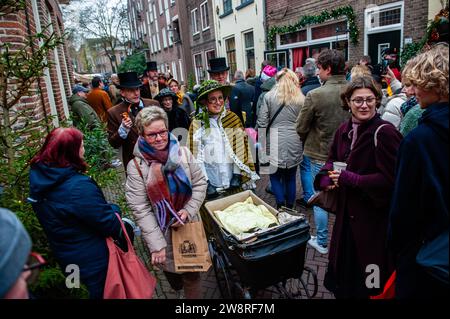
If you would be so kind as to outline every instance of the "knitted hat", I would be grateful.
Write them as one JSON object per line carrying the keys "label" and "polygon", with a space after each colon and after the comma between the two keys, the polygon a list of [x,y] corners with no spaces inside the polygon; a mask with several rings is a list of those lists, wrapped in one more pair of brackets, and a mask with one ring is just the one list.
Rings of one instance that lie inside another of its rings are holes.
{"label": "knitted hat", "polygon": [[15,214],[8,210],[0,207],[0,300],[8,292],[15,283],[23,270],[31,249],[31,240],[24,227]]}

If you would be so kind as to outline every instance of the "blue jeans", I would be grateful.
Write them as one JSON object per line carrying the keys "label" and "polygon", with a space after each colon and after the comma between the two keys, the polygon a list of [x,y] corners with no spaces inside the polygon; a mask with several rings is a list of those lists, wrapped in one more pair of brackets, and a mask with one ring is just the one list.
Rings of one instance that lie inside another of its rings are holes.
{"label": "blue jeans", "polygon": [[[328,212],[321,208],[317,206],[313,206],[315,226],[316,226],[316,230],[317,242],[321,245],[326,246],[328,238]],[[319,172],[322,167],[325,163],[320,161],[310,160],[311,164],[311,170],[312,182],[316,176]]]}
{"label": "blue jeans", "polygon": [[307,202],[312,195],[314,194],[313,181],[313,177],[311,173],[311,163],[309,157],[303,155],[303,158],[300,164],[300,177],[302,185],[303,195],[303,199]]}
{"label": "blue jeans", "polygon": [[277,206],[282,206],[293,207],[295,199],[296,193],[296,174],[297,166],[289,169],[278,168],[274,174],[270,174],[270,179],[272,191],[275,195],[276,201]]}

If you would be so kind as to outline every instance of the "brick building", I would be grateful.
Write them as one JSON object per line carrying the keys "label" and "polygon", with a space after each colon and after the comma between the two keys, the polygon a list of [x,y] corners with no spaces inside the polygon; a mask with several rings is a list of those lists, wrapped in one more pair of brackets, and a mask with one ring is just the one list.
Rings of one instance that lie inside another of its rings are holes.
{"label": "brick building", "polygon": [[276,34],[274,49],[265,51],[265,57],[272,60],[279,66],[287,66],[293,68],[303,64],[306,57],[313,56],[325,48],[336,48],[344,51],[347,59],[353,64],[358,62],[360,57],[364,55],[370,55],[374,64],[379,62],[380,51],[387,47],[401,49],[407,43],[419,41],[425,34],[429,12],[429,1],[415,0],[394,1],[390,0],[330,0],[324,1],[302,0],[266,0],[266,30],[269,35],[271,27],[278,26],[294,25],[303,16],[318,16],[325,10],[330,12],[340,7],[351,6],[356,17],[355,24],[359,32],[357,45],[352,43],[349,28],[349,22],[346,16],[324,22],[320,24],[310,24],[297,31],[283,34]]}
{"label": "brick building", "polygon": [[[59,126],[60,121],[68,119],[69,113],[69,108],[67,99],[71,94],[71,89],[73,81],[71,61],[68,52],[67,45],[60,45],[51,52],[47,58],[51,63],[51,67],[45,70],[43,75],[39,80],[32,84],[32,93],[28,96],[23,96],[15,106],[17,110],[30,109],[30,116],[33,121],[38,121],[45,117],[54,115],[53,124]],[[42,32],[55,32],[58,36],[64,33],[62,14],[59,5],[62,4],[68,4],[69,0],[26,0],[25,5],[25,10],[21,10],[4,16],[0,16],[0,43],[11,43],[21,47],[30,34],[31,35]],[[47,25],[47,30],[44,30]]]}
{"label": "brick building", "polygon": [[187,82],[187,75],[193,73],[192,59],[190,49],[190,44],[188,14],[186,8],[185,0],[128,0],[128,10],[132,40],[132,46],[135,51],[145,51],[146,59],[156,61],[160,72],[170,72],[177,79],[183,83]]}
{"label": "brick building", "polygon": [[209,67],[208,60],[217,56],[216,49],[215,28],[213,16],[214,14],[212,7],[212,0],[186,0],[186,8],[189,15],[189,30],[190,48],[192,56],[196,84],[210,77],[207,71]]}

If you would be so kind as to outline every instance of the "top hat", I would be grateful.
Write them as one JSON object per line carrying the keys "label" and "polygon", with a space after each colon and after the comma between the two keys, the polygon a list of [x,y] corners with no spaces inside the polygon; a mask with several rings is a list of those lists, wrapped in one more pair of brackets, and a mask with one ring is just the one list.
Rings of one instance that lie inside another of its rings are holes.
{"label": "top hat", "polygon": [[116,86],[120,89],[127,88],[137,88],[142,86],[142,84],[140,80],[139,80],[136,72],[125,72],[123,73],[118,73],[118,76],[120,85]]}
{"label": "top hat", "polygon": [[150,61],[146,62],[147,68],[146,66],[146,71],[157,71],[157,62],[155,61]]}
{"label": "top hat", "polygon": [[206,70],[210,73],[217,73],[225,71],[227,71],[231,68],[226,65],[226,59],[222,57],[218,57],[220,58],[213,58],[209,60],[210,68],[210,69]]}

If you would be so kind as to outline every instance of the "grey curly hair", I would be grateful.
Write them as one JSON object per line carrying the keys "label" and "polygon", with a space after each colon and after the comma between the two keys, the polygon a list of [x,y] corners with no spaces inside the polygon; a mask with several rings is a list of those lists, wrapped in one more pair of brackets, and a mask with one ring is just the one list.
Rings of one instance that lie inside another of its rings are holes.
{"label": "grey curly hair", "polygon": [[149,107],[144,107],[137,115],[135,124],[140,135],[143,135],[145,127],[149,126],[152,122],[159,120],[163,120],[167,128],[169,127],[168,122],[168,118],[166,113],[161,107],[157,106],[147,106]]}

